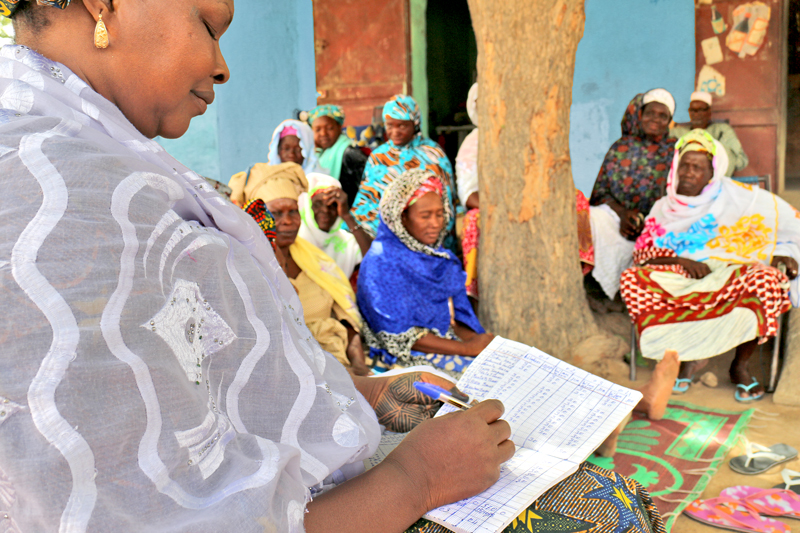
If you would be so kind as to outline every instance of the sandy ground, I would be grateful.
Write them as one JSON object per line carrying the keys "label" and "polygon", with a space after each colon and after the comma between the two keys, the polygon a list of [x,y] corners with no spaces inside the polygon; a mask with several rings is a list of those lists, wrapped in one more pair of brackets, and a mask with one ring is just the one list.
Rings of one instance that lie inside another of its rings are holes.
{"label": "sandy ground", "polygon": [[[700,374],[711,371],[720,379],[717,388],[710,388],[698,382],[694,383],[687,393],[673,398],[700,406],[735,411],[743,411],[749,408],[759,409],[745,434],[751,441],[768,446],[777,443],[785,443],[800,450],[800,408],[780,406],[773,403],[771,393],[760,401],[746,405],[734,401],[734,389],[728,377],[728,368],[733,357],[733,352],[712,359],[707,367]],[[730,486],[741,485],[769,488],[781,482],[780,472],[784,468],[800,471],[800,458],[778,466],[761,475],[749,476],[734,473],[727,464],[727,459],[744,453],[743,446],[739,445],[731,451],[728,457],[711,480],[701,498],[717,497],[722,489]],[[671,533],[703,533],[717,532],[722,530],[701,524],[682,515],[677,519]],[[600,323],[605,322],[606,327],[629,341],[629,334],[622,335],[629,323],[621,314],[614,313],[604,316],[598,316]],[[770,354],[770,345],[763,349],[761,355],[755,354],[750,367],[753,374],[762,379],[768,376]],[[614,381],[635,388],[645,383],[651,374],[649,369],[639,368],[636,383],[631,383],[625,375],[608,376]],[[783,519],[786,525],[800,531],[800,520]]]}

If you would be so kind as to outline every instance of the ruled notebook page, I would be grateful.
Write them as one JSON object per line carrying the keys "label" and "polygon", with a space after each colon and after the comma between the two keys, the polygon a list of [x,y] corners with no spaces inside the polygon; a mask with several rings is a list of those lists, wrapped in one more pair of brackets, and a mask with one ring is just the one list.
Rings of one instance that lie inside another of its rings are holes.
{"label": "ruled notebook page", "polygon": [[[432,510],[424,517],[460,533],[498,533],[548,489],[577,470],[580,465],[626,417],[642,397],[640,393],[614,384],[525,345],[497,337],[468,368],[458,383],[459,389],[477,399],[492,398],[501,400],[506,408],[503,419],[509,422],[517,449],[513,458],[502,466],[500,478],[493,486],[477,496]],[[456,410],[447,404],[438,412],[437,416]]]}

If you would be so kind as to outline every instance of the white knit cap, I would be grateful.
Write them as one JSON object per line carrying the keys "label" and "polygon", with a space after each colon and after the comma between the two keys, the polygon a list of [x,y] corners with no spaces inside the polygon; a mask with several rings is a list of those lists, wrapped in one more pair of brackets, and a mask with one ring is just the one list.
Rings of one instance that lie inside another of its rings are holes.
{"label": "white knit cap", "polygon": [[713,99],[711,94],[707,92],[701,91],[697,91],[692,93],[690,101],[701,101],[705,103],[710,107],[712,106]]}
{"label": "white knit cap", "polygon": [[642,102],[642,106],[643,106],[649,103],[656,102],[664,104],[668,109],[671,116],[674,115],[675,109],[675,101],[670,92],[662,88],[657,88],[649,91],[644,94]]}

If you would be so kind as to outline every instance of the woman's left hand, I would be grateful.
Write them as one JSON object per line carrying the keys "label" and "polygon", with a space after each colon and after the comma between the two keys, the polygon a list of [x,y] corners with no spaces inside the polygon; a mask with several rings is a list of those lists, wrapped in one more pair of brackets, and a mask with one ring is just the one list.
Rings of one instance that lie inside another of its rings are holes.
{"label": "woman's left hand", "polygon": [[784,256],[774,256],[772,261],[771,266],[778,268],[780,264],[784,264],[786,268],[786,274],[789,279],[792,280],[796,278],[798,274],[798,262],[794,259],[790,257]]}
{"label": "woman's left hand", "polygon": [[414,386],[414,382],[421,381],[437,385],[447,390],[455,397],[463,401],[467,401],[468,397],[459,391],[452,382],[430,373],[424,372],[413,372],[388,377],[364,378],[374,383],[370,394],[365,395],[367,400],[374,409],[378,418],[379,423],[387,427],[390,431],[403,433],[410,431],[423,421],[433,417],[443,404],[417,390]]}
{"label": "woman's left hand", "polygon": [[336,187],[331,187],[321,192],[324,205],[329,206],[335,203],[337,207],[337,212],[338,216],[344,218],[350,211],[347,194],[340,188]]}

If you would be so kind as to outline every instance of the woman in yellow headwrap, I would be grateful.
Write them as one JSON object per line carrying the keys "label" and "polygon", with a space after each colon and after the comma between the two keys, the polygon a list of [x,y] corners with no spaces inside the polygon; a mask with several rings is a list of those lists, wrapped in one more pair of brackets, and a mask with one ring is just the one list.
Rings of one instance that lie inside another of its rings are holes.
{"label": "woman in yellow headwrap", "polygon": [[278,165],[270,165],[259,163],[247,171],[233,175],[229,184],[233,191],[231,198],[238,205],[245,205],[256,199],[262,200],[275,219],[276,227],[276,245],[286,260],[284,270],[298,293],[303,307],[306,324],[321,346],[357,375],[365,375],[369,373],[360,339],[361,316],[355,303],[355,295],[347,278],[332,258],[311,243],[297,236],[301,223],[298,202],[300,194],[308,191],[308,182],[302,169],[297,163],[282,163]]}

